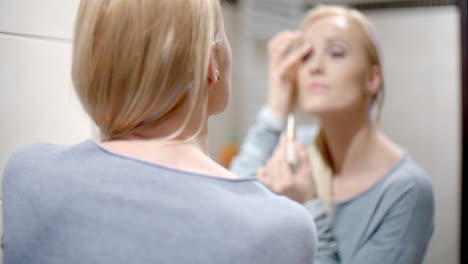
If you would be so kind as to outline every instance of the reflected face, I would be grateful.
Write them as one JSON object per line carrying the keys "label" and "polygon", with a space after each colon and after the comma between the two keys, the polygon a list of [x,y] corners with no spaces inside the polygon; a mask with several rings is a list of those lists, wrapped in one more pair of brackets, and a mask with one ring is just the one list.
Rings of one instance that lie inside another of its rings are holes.
{"label": "reflected face", "polygon": [[232,54],[230,45],[225,32],[223,19],[221,17],[220,22],[219,31],[216,36],[215,40],[214,49],[214,53],[217,65],[217,69],[219,72],[220,79],[214,86],[214,91],[211,93],[209,103],[209,114],[216,114],[224,111],[226,108],[229,102],[231,90],[231,72]]}
{"label": "reflected face", "polygon": [[306,26],[303,32],[305,41],[309,42],[312,46],[312,52],[303,58],[302,64],[299,66],[297,78],[298,90],[298,103],[302,110],[307,113],[319,115],[334,112],[348,111],[352,108],[359,107],[368,107],[370,96],[367,92],[367,81],[370,68],[363,41],[358,28],[344,17],[338,16],[332,16],[321,19]]}

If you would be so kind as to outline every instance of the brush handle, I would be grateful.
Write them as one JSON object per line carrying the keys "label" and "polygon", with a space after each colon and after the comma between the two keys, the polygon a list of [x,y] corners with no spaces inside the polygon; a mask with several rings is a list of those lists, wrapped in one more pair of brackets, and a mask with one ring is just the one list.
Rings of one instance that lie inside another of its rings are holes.
{"label": "brush handle", "polygon": [[289,141],[287,143],[287,154],[286,152],[287,157],[287,161],[290,167],[292,172],[295,173],[297,169],[298,162],[296,153],[295,151],[293,142]]}

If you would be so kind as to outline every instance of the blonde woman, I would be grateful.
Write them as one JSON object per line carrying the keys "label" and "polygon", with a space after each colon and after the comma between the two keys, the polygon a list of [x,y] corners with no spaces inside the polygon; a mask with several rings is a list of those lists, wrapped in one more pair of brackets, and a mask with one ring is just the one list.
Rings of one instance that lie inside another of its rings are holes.
{"label": "blonde woman", "polygon": [[[330,6],[321,6],[309,11],[299,32],[280,32],[269,44],[270,68],[270,85],[267,104],[260,112],[256,122],[249,131],[239,156],[234,160],[231,168],[234,173],[247,177],[258,177],[263,183],[275,192],[286,196],[304,205],[316,222],[319,238],[316,263],[371,264],[422,263],[434,226],[434,205],[431,178],[411,158],[409,153],[401,148],[379,130],[372,113],[374,106],[379,114],[383,96],[383,82],[382,67],[373,29],[368,20],[358,11],[342,7]],[[294,142],[299,163],[294,174],[287,160],[287,145],[293,142],[281,136],[286,118],[293,109],[296,100],[301,112],[318,117],[320,125],[313,127],[300,127],[297,132],[298,142]]]}
{"label": "blonde woman", "polygon": [[46,263],[50,264],[97,263],[198,263],[202,264],[241,263],[313,263],[316,240],[315,226],[306,210],[288,199],[274,194],[256,180],[239,178],[210,159],[207,153],[207,120],[210,115],[224,111],[229,99],[231,70],[231,51],[225,35],[219,0],[81,0],[74,37],[72,75],[76,91],[86,111],[100,129],[102,141],[87,140],[75,145],[33,144],[20,149],[13,154],[6,165],[3,182],[3,214],[4,220],[3,249],[4,263]]}

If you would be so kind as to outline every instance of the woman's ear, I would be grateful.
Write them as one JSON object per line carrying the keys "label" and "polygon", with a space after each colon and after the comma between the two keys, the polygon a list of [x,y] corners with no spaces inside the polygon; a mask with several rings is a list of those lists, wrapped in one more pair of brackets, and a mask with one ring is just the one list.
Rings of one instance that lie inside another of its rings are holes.
{"label": "woman's ear", "polygon": [[208,63],[207,79],[208,85],[211,85],[215,83],[219,80],[219,72],[217,68],[217,63],[214,57],[214,56],[213,52],[210,57],[209,64]]}
{"label": "woman's ear", "polygon": [[366,92],[370,94],[373,98],[374,97],[378,94],[380,88],[381,88],[383,81],[383,77],[381,67],[377,65],[373,65],[370,71],[367,82],[367,90]]}

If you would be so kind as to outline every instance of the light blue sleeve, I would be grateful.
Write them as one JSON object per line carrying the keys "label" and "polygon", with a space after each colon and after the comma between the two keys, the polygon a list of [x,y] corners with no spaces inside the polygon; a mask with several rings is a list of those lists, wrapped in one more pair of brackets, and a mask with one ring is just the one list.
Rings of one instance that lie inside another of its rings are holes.
{"label": "light blue sleeve", "polygon": [[316,264],[339,263],[336,239],[333,232],[332,220],[331,216],[327,213],[324,205],[320,199],[315,199],[304,203],[303,205],[309,212],[312,216],[314,220],[316,226],[318,239],[316,259]]}
{"label": "light blue sleeve", "polygon": [[[337,248],[337,241],[333,233],[332,218],[325,213],[325,208],[319,200],[313,200],[305,203],[304,205],[313,216],[317,228],[318,236],[318,249],[316,259],[316,264],[359,264],[363,263],[370,264],[391,264],[398,263],[419,264],[423,263],[426,250],[434,229],[434,202],[432,186],[430,182],[423,180],[408,185],[399,193],[398,197],[391,197],[392,203],[387,212],[384,212],[384,217],[369,236],[359,245],[357,250],[353,255],[351,259],[344,261],[340,260],[340,256]],[[340,240],[346,240],[346,237],[341,237]],[[353,221],[353,219],[348,219],[348,221]]]}
{"label": "light blue sleeve", "polygon": [[240,149],[239,155],[234,158],[231,164],[230,169],[233,173],[243,178],[255,178],[257,170],[262,167],[269,159],[278,143],[282,131],[286,121],[275,116],[267,107],[263,107],[257,115],[255,123],[251,126],[243,143]]}

